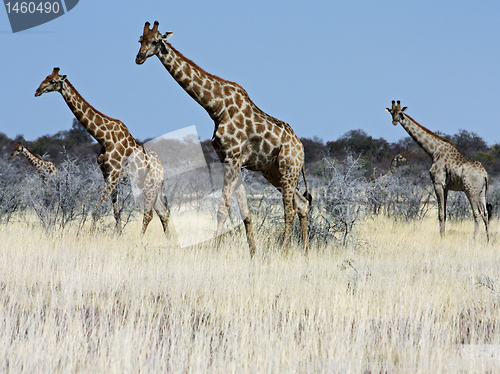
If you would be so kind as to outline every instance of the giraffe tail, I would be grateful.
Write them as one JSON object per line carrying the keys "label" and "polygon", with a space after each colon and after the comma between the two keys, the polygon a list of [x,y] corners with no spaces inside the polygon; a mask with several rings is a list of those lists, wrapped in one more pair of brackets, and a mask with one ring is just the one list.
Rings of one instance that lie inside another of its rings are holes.
{"label": "giraffe tail", "polygon": [[302,166],[302,172],[305,186],[306,190],[303,195],[308,201],[310,207],[312,204],[312,196],[309,192],[309,190],[307,184],[305,172],[304,166]]}
{"label": "giraffe tail", "polygon": [[[486,203],[487,219],[488,223],[491,219],[493,214],[493,207],[491,203]],[[485,201],[487,198],[487,194],[489,186],[489,179],[488,175],[486,175],[485,180]]]}

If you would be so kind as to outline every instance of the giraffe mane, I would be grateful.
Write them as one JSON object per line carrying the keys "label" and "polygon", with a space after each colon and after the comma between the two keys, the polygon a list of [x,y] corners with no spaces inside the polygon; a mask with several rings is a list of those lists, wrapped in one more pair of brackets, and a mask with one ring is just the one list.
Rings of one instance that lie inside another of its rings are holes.
{"label": "giraffe mane", "polygon": [[113,121],[122,123],[121,122],[121,121],[113,118],[104,114],[93,107],[78,91],[69,81],[67,78],[65,81],[68,86],[73,90],[89,108],[97,113],[104,118]]}
{"label": "giraffe mane", "polygon": [[426,132],[432,135],[442,141],[450,144],[454,146],[454,144],[450,141],[434,133],[430,130],[420,124],[411,117],[405,113],[404,112],[404,116],[408,117],[409,119]]}
{"label": "giraffe mane", "polygon": [[232,81],[226,80],[216,75],[209,73],[194,62],[185,56],[170,44],[171,43],[165,42],[178,56],[178,57],[197,69],[207,76],[220,82],[230,84],[235,86],[241,90],[242,92],[254,106],[255,108],[277,125],[281,127],[287,127],[291,128],[289,124],[274,117],[268,114],[259,108],[251,99],[248,93],[241,85],[237,83]]}
{"label": "giraffe mane", "polygon": [[246,96],[249,97],[248,93],[247,92],[242,86],[237,83],[232,81],[226,80],[216,75],[209,73],[202,68],[194,62],[185,56],[171,45],[170,43],[166,42],[166,43],[179,57],[179,58],[183,60],[200,71],[204,74],[211,78],[219,81],[223,83],[226,83],[234,85],[243,91]]}

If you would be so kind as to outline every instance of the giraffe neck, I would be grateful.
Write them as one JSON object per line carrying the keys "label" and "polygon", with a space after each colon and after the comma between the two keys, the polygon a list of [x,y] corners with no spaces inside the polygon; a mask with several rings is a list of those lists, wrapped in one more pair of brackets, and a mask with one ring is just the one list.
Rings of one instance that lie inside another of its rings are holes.
{"label": "giraffe neck", "polygon": [[109,137],[109,131],[108,126],[109,122],[119,123],[125,129],[127,134],[129,134],[128,129],[119,121],[109,117],[98,111],[86,101],[67,79],[63,82],[63,86],[61,93],[68,106],[78,120],[90,134],[93,138],[97,140],[99,144],[104,145]]}
{"label": "giraffe neck", "polygon": [[157,55],[164,66],[171,75],[184,90],[197,102],[205,109],[214,121],[218,122],[224,114],[227,104],[224,99],[230,96],[236,89],[245,95],[244,96],[248,97],[245,90],[236,83],[224,80],[205,71],[190,60],[185,57],[179,52],[169,43],[163,42],[168,52],[164,54],[158,51]]}
{"label": "giraffe neck", "polygon": [[42,167],[45,162],[40,158],[27,149],[24,146],[22,152],[29,162],[39,171],[43,169],[43,167]]}
{"label": "giraffe neck", "polygon": [[403,127],[413,139],[430,157],[434,159],[440,151],[442,145],[452,145],[452,143],[445,139],[435,134],[426,128],[419,124],[410,117],[403,112],[404,119],[400,122]]}
{"label": "giraffe neck", "polygon": [[391,163],[390,168],[389,170],[391,174],[394,174],[396,170],[397,163],[398,163],[397,157],[393,158],[393,159]]}

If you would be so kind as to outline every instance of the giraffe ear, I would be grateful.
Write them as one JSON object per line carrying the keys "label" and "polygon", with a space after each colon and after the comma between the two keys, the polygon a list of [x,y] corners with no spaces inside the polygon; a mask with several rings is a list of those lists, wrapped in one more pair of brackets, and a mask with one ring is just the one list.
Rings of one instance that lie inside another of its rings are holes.
{"label": "giraffe ear", "polygon": [[60,80],[63,81],[65,81],[67,76],[68,75],[62,75],[61,77],[60,75]]}
{"label": "giraffe ear", "polygon": [[167,32],[163,34],[162,33],[161,37],[163,41],[167,41],[169,39],[173,36],[174,32]]}
{"label": "giraffe ear", "polygon": [[407,108],[408,107],[403,107],[401,110],[401,112],[404,112]]}
{"label": "giraffe ear", "polygon": [[385,108],[385,110],[389,113],[391,113],[391,110],[389,108]]}

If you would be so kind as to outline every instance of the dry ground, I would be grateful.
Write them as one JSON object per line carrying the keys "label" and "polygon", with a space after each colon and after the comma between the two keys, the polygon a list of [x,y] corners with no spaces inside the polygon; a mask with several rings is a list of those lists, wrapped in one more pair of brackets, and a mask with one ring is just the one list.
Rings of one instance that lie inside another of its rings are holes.
{"label": "dry ground", "polygon": [[108,233],[75,236],[73,229],[49,234],[25,221],[0,226],[0,372],[55,373],[164,373],[169,372],[192,373],[292,373],[347,372],[352,373],[387,372],[391,373],[492,372],[500,372],[500,260],[498,222],[492,221],[492,241],[472,240],[473,222],[448,223],[446,239],[439,240],[437,219],[433,217],[410,223],[400,223],[381,217],[364,221],[358,228],[356,244],[349,248],[336,247],[312,248],[308,258],[303,257],[299,244],[285,256],[266,238],[260,237],[259,254],[251,261],[245,239],[241,232],[227,239],[217,252],[208,243],[182,249],[168,243],[155,218],[143,241],[138,235],[140,223],[129,225],[121,238]]}

